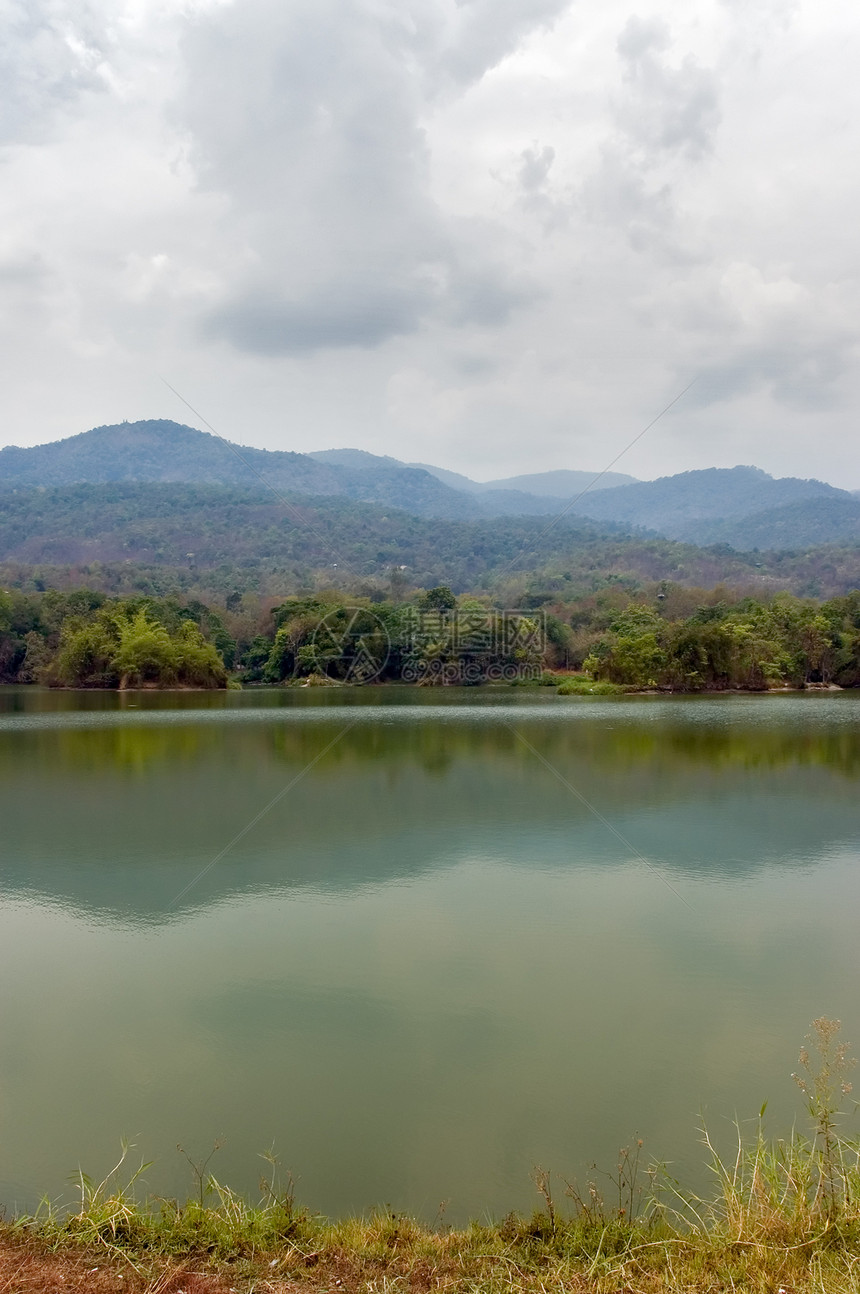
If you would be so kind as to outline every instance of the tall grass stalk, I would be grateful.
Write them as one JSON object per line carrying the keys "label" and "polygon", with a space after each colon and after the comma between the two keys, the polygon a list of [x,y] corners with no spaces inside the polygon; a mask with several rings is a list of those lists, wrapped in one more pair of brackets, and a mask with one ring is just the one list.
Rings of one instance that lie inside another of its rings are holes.
{"label": "tall grass stalk", "polygon": [[[843,1135],[843,1102],[850,1093],[848,1047],[838,1040],[839,1023],[822,1018],[814,1022],[810,1046],[801,1051],[799,1084],[807,1100],[812,1132],[774,1140],[765,1136],[763,1106],[751,1135],[737,1122],[735,1148],[728,1157],[718,1151],[707,1129],[701,1133],[715,1187],[702,1195],[685,1192],[662,1165],[642,1165],[642,1141],[622,1151],[603,1191],[593,1179],[582,1188],[567,1182],[562,1200],[554,1194],[550,1170],[539,1168],[532,1174],[541,1206],[529,1217],[511,1214],[500,1222],[434,1229],[389,1210],[332,1223],[296,1207],[292,1177],[281,1186],[277,1158],[269,1151],[257,1204],[235,1193],[208,1172],[208,1161],[192,1165],[196,1190],[188,1202],[136,1196],[146,1163],[121,1180],[131,1149],[126,1143],[113,1169],[97,1184],[82,1172],[77,1175],[78,1207],[63,1211],[46,1202],[33,1218],[16,1220],[15,1233],[55,1251],[80,1245],[123,1257],[138,1273],[163,1271],[176,1262],[229,1263],[234,1288],[278,1288],[271,1279],[368,1289],[503,1291],[561,1289],[592,1293],[734,1290],[773,1294],[781,1287],[802,1294],[860,1294],[860,1143]],[[254,1284],[264,1271],[269,1285]]]}

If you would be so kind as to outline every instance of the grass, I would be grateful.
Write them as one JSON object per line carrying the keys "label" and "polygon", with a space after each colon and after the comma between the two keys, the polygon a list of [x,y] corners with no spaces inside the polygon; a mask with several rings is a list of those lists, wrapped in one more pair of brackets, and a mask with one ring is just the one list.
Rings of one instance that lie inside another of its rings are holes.
{"label": "grass", "polygon": [[772,1141],[763,1134],[763,1107],[754,1136],[746,1137],[738,1126],[735,1154],[722,1159],[704,1130],[703,1143],[713,1177],[713,1191],[703,1197],[686,1192],[658,1165],[643,1166],[641,1142],[621,1152],[606,1185],[570,1183],[539,1167],[532,1174],[540,1204],[533,1214],[455,1229],[433,1226],[390,1212],[333,1222],[310,1214],[296,1204],[291,1180],[280,1186],[276,1160],[269,1154],[256,1205],[233,1193],[207,1172],[208,1163],[192,1164],[197,1190],[187,1202],[137,1198],[136,1185],[146,1164],[125,1176],[129,1146],[101,1183],[78,1176],[79,1206],[61,1213],[46,1202],[34,1217],[19,1217],[0,1226],[0,1293],[46,1289],[122,1290],[149,1294],[334,1291],[468,1291],[472,1294],[548,1294],[643,1294],[746,1291],[753,1294],[860,1294],[860,1144],[841,1135],[842,1102],[850,1092],[848,1047],[837,1040],[839,1023],[822,1018],[813,1023],[812,1050],[804,1049],[797,1079],[807,1103],[812,1133]]}
{"label": "grass", "polygon": [[516,687],[553,687],[561,696],[580,695],[619,695],[636,689],[606,681],[597,681],[585,674],[544,670],[537,678],[525,678],[515,679],[510,685]]}
{"label": "grass", "polygon": [[559,695],[565,696],[574,695],[620,695],[632,689],[607,681],[596,681],[585,675],[571,675],[560,681],[557,691]]}

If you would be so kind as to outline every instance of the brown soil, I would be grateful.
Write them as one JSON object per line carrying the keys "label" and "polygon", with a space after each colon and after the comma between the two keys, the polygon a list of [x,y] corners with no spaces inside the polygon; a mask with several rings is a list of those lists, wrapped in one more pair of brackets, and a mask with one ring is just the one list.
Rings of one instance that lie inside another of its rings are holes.
{"label": "brown soil", "polygon": [[310,1294],[307,1286],[278,1279],[274,1273],[267,1277],[231,1282],[229,1275],[195,1270],[201,1264],[161,1261],[146,1272],[137,1270],[127,1259],[104,1252],[70,1248],[53,1251],[32,1238],[0,1236],[0,1294],[150,1294],[245,1294],[251,1284],[259,1294]]}

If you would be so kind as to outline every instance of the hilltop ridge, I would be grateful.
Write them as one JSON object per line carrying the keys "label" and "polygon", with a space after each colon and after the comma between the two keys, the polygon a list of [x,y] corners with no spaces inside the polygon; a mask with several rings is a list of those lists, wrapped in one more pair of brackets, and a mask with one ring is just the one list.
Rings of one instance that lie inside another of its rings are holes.
{"label": "hilltop ridge", "polygon": [[754,465],[693,470],[641,482],[620,473],[597,474],[569,468],[480,482],[446,469],[348,448],[303,453],[235,445],[218,436],[164,418],[101,426],[52,443],[26,448],[11,446],[0,450],[0,490],[128,483],[261,488],[301,496],[378,504],[419,517],[453,521],[511,517],[546,517],[568,512],[612,531],[647,532],[700,546],[718,543],[738,549],[794,548],[831,543],[860,543],[860,496],[815,479],[775,478]]}

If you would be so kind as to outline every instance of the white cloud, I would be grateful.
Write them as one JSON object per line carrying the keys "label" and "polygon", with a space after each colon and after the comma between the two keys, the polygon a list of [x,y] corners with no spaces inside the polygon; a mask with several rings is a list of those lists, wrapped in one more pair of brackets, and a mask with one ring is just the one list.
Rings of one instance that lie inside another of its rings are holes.
{"label": "white cloud", "polygon": [[41,0],[29,6],[5,0],[0,149],[0,333],[8,365],[4,442],[35,443],[123,417],[184,416],[156,380],[163,372],[226,434],[254,443],[311,449],[346,443],[489,475],[555,466],[603,465],[696,373],[695,391],[622,464],[642,476],[740,460],[860,487],[853,442],[860,326],[857,313],[860,98],[860,16],[835,0],[740,5],[732,0],[645,0],[634,9],[621,0],[277,0]]}
{"label": "white cloud", "polygon": [[700,66],[690,54],[686,55],[678,66],[672,66],[666,58],[672,44],[669,25],[664,19],[643,20],[635,16],[629,18],[618,39],[617,48],[624,65],[624,80],[627,93],[618,110],[619,123],[632,144],[647,160],[649,155],[676,154],[693,161],[712,151],[715,133],[720,119],[718,84],[714,71]]}

